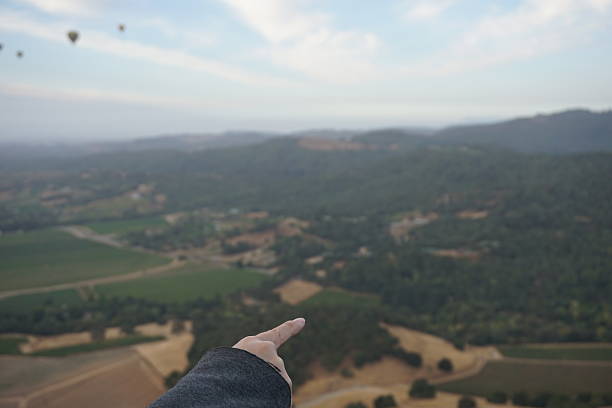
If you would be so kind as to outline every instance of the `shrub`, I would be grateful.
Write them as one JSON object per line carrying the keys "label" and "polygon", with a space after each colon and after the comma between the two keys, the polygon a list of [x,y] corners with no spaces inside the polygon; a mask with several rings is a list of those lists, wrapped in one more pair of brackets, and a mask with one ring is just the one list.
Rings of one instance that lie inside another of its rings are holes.
{"label": "shrub", "polygon": [[462,396],[458,401],[458,408],[476,408],[477,405],[475,400],[473,398],[466,396]]}
{"label": "shrub", "polygon": [[409,396],[413,398],[434,398],[436,394],[436,389],[434,385],[429,384],[426,379],[419,379],[414,381],[411,388],[409,392]]}
{"label": "shrub", "polygon": [[447,372],[452,372],[454,368],[451,360],[447,358],[442,358],[438,363],[437,365],[439,370]]}
{"label": "shrub", "polygon": [[397,407],[397,404],[393,396],[394,395],[384,395],[377,397],[374,401],[374,407],[377,408],[388,408]]}
{"label": "shrub", "polygon": [[512,403],[515,405],[525,406],[529,405],[529,395],[525,392],[515,392],[512,396]]}
{"label": "shrub", "polygon": [[502,391],[495,391],[487,397],[487,401],[492,403],[501,404],[506,404],[508,400],[508,394]]}

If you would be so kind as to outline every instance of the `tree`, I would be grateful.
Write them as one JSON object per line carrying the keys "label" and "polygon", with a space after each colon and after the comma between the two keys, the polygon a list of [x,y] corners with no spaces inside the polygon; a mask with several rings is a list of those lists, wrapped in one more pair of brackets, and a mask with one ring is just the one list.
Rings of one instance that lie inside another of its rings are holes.
{"label": "tree", "polygon": [[426,379],[416,379],[413,383],[411,388],[409,392],[409,396],[413,398],[434,398],[436,394],[436,389],[434,385],[429,384]]}
{"label": "tree", "polygon": [[512,396],[512,403],[515,405],[525,406],[529,405],[529,395],[525,392],[520,391],[522,392],[515,392]]}
{"label": "tree", "polygon": [[476,402],[473,398],[466,396],[462,396],[458,401],[458,408],[476,408],[477,406]]}
{"label": "tree", "polygon": [[184,321],[176,319],[172,321],[172,323],[171,330],[172,334],[179,334],[185,331],[186,327]]}
{"label": "tree", "polygon": [[499,404],[506,404],[508,399],[508,394],[502,391],[495,391],[487,397],[487,401],[492,403]]}
{"label": "tree", "polygon": [[130,322],[126,322],[120,326],[121,331],[127,335],[133,335],[135,332],[135,326],[134,324]]}
{"label": "tree", "polygon": [[437,365],[439,370],[447,372],[452,372],[454,368],[451,360],[447,358],[442,358],[438,363]]}
{"label": "tree", "polygon": [[394,395],[384,395],[377,397],[374,401],[374,408],[388,408],[397,407],[397,404],[393,396]]}
{"label": "tree", "polygon": [[105,340],[106,331],[105,327],[101,325],[97,325],[91,329],[91,337],[93,342],[100,342]]}

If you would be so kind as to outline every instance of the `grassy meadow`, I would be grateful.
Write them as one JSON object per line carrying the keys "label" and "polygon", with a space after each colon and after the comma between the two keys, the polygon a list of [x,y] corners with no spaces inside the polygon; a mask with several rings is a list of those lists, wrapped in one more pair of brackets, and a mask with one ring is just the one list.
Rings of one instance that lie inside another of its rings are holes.
{"label": "grassy meadow", "polygon": [[497,348],[505,357],[534,359],[559,360],[612,361],[612,345],[607,347],[603,346],[599,347],[595,345],[575,346],[567,346],[563,345],[558,347],[552,346],[520,345],[522,346],[501,346]]}
{"label": "grassy meadow", "polygon": [[60,306],[64,305],[71,306],[76,306],[82,303],[83,301],[75,290],[71,289],[63,290],[45,293],[16,296],[0,300],[0,312],[15,313],[28,313],[47,305],[53,305]]}
{"label": "grassy meadow", "polygon": [[77,281],[113,275],[119,275],[164,264],[169,261],[160,256],[124,249],[112,247],[98,243],[75,238],[69,234],[59,230],[47,229],[18,234],[0,235],[0,291],[44,286]]}
{"label": "grassy meadow", "polygon": [[374,306],[380,304],[380,300],[377,296],[353,293],[345,290],[331,289],[327,288],[300,303],[300,305],[307,305],[330,306],[343,305]]}
{"label": "grassy meadow", "polygon": [[455,393],[482,396],[486,396],[495,391],[503,391],[509,393],[524,391],[529,393],[548,392],[568,395],[583,392],[603,393],[611,391],[612,379],[612,366],[567,365],[552,362],[548,364],[527,364],[520,362],[489,362],[479,374],[465,379],[447,383],[437,386],[441,390]]}
{"label": "grassy meadow", "polygon": [[21,354],[19,348],[19,344],[27,341],[27,339],[23,337],[0,337],[0,355],[7,354],[17,355]]}
{"label": "grassy meadow", "polygon": [[200,298],[209,299],[247,288],[256,286],[267,277],[257,272],[246,269],[215,268],[210,266],[192,264],[183,267],[163,276],[157,276],[130,281],[96,286],[96,292],[107,297],[125,297],[129,296],[167,302],[180,302]]}

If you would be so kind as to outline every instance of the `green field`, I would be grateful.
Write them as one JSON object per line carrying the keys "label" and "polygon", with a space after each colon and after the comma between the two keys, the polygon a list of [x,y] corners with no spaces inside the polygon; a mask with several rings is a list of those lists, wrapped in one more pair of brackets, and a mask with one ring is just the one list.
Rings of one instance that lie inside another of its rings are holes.
{"label": "green field", "polygon": [[69,234],[61,231],[48,229],[19,234],[3,235],[0,239],[0,291],[33,287],[37,287],[83,280],[106,276],[123,274],[164,264],[170,261],[163,257],[109,246],[85,240],[75,238]]}
{"label": "green field", "polygon": [[196,299],[200,297],[207,299],[213,298],[218,295],[224,295],[238,290],[256,286],[267,277],[257,272],[246,269],[229,269],[213,268],[203,265],[186,265],[170,274],[131,281],[105,285],[95,287],[96,291],[106,297],[125,297],[129,296],[150,299],[165,302],[178,302]]}
{"label": "green field", "polygon": [[27,341],[27,339],[23,337],[0,337],[0,355],[5,354],[21,354],[19,348],[19,344]]}
{"label": "green field", "polygon": [[321,305],[325,306],[346,305],[374,306],[381,304],[378,296],[353,293],[347,291],[334,289],[324,289],[315,295],[301,302],[300,305]]}
{"label": "green field", "polygon": [[519,358],[536,359],[563,360],[582,360],[605,361],[612,361],[612,347],[580,346],[571,347],[567,346],[562,346],[558,347],[548,346],[544,347],[540,346],[535,346],[525,345],[523,346],[500,346],[498,348],[503,355],[507,357]]}
{"label": "green field", "polygon": [[11,297],[6,299],[0,300],[0,312],[17,313],[28,313],[49,304],[59,306],[63,305],[72,306],[80,305],[83,301],[75,290],[69,289],[68,290],[64,290],[45,293],[26,295]]}
{"label": "green field", "polygon": [[440,385],[438,388],[445,391],[463,394],[486,396],[495,391],[504,391],[509,393],[523,391],[532,393],[541,392],[549,392],[561,394],[573,394],[584,392],[604,393],[612,390],[612,366],[563,365],[562,363],[538,364],[526,364],[519,362],[489,362],[479,374],[469,378]]}
{"label": "green field", "polygon": [[130,336],[122,338],[107,340],[85,344],[46,350],[43,350],[29,355],[34,356],[62,357],[74,354],[96,351],[113,348],[128,346],[136,344],[158,341],[165,338],[162,336]]}
{"label": "green field", "polygon": [[86,226],[100,234],[123,234],[131,232],[144,230],[148,228],[160,228],[168,225],[165,221],[163,217],[159,216],[154,217],[150,217],[125,220],[108,221],[89,224]]}

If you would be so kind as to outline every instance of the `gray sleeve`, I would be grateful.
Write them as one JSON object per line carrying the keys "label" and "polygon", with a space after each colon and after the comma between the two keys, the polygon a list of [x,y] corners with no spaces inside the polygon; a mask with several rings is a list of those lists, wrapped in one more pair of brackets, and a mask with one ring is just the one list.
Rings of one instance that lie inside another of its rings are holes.
{"label": "gray sleeve", "polygon": [[244,350],[227,347],[220,347],[207,352],[201,359],[198,364],[171,389],[152,404],[149,408],[289,408],[291,404],[291,391],[289,385],[273,367],[258,357]]}

